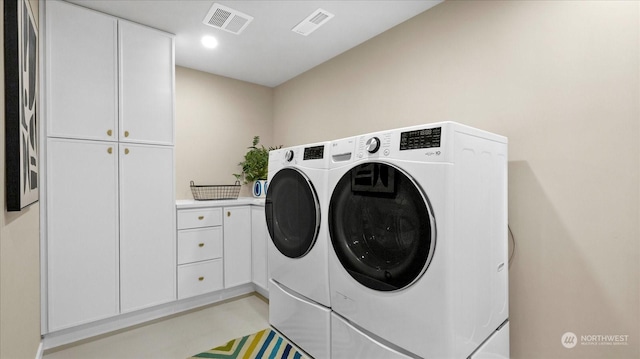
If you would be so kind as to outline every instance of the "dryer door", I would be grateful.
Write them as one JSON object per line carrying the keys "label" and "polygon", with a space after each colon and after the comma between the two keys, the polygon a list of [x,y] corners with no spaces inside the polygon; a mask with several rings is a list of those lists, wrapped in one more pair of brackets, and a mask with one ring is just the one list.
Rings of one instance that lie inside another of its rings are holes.
{"label": "dryer door", "polygon": [[401,289],[411,285],[426,271],[432,257],[435,245],[435,223],[426,198],[419,186],[405,173],[398,168],[384,163],[371,162],[356,166],[347,172],[336,185],[332,195],[329,207],[329,230],[332,244],[338,259],[350,275],[360,283],[372,289],[383,291],[392,291]]}
{"label": "dryer door", "polygon": [[291,258],[300,258],[307,254],[315,244],[320,226],[320,210],[318,198],[315,188],[305,174],[293,168],[286,168],[277,172],[270,181],[265,204],[265,213],[268,230],[275,247],[284,255]]}

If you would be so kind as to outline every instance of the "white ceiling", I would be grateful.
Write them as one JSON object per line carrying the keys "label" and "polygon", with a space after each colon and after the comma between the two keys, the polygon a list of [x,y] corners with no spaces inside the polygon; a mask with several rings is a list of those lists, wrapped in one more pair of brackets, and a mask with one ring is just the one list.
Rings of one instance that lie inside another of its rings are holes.
{"label": "white ceiling", "polygon": [[[230,0],[68,0],[74,3],[175,34],[175,57],[177,65],[262,85],[274,87],[342,53],[436,5],[444,0],[375,0],[369,1],[349,0],[345,1],[285,0],[276,1],[268,0],[238,1]],[[221,4],[254,17],[254,19],[241,34],[237,35],[205,25],[201,23],[214,2]],[[332,13],[336,16],[307,37],[295,33],[290,30],[318,8]],[[199,41],[203,35],[212,35],[218,39],[219,45],[214,49],[205,49]]]}

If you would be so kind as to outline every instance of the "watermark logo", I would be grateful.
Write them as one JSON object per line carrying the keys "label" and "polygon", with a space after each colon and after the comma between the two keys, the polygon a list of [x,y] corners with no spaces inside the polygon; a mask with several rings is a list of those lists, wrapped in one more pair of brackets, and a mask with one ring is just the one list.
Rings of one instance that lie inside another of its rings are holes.
{"label": "watermark logo", "polygon": [[567,332],[563,334],[561,338],[561,342],[564,347],[568,349],[574,348],[577,344],[578,340],[576,334],[572,332]]}
{"label": "watermark logo", "polygon": [[570,349],[575,347],[579,344],[582,346],[612,346],[629,345],[629,335],[624,335],[618,334],[612,335],[598,334],[582,335],[578,336],[572,332],[565,332],[561,338],[561,343],[565,348]]}

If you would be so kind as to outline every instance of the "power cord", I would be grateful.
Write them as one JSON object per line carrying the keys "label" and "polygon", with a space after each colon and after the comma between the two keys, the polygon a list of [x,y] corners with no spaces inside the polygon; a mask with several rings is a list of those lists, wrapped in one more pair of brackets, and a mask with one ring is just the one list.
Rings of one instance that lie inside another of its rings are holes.
{"label": "power cord", "polygon": [[508,260],[508,267],[511,268],[513,258],[515,253],[516,247],[516,243],[515,238],[511,229],[509,225],[508,226],[508,232],[512,242],[512,250]]}

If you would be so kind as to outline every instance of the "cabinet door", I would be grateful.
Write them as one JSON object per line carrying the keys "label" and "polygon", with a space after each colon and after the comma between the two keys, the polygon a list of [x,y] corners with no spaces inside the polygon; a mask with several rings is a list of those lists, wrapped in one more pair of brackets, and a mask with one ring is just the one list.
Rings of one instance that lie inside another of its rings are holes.
{"label": "cabinet door", "polygon": [[125,21],[119,21],[120,70],[121,74],[120,87],[120,141],[171,145],[174,141],[174,43],[171,35],[136,24]]}
{"label": "cabinet door", "polygon": [[224,221],[223,225],[224,237],[224,280],[225,288],[228,288],[251,282],[251,214],[249,205],[241,207],[228,207],[224,209]]}
{"label": "cabinet door", "polygon": [[173,167],[174,155],[172,147],[141,145],[120,143],[120,262],[121,312],[127,312],[171,301],[176,299],[176,222]]}
{"label": "cabinet door", "polygon": [[118,181],[117,168],[118,164],[117,145],[107,142],[48,139],[47,146],[47,255],[48,330],[52,331],[116,315],[119,311],[118,262]]}
{"label": "cabinet door", "polygon": [[117,20],[109,16],[60,1],[46,1],[46,87],[47,135],[51,137],[61,137],[117,141],[118,92],[117,57]]}
{"label": "cabinet door", "polygon": [[268,275],[267,252],[267,238],[266,233],[267,231],[264,211],[264,207],[259,206],[251,207],[252,231],[252,279],[254,283],[264,289],[268,289]]}

